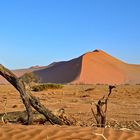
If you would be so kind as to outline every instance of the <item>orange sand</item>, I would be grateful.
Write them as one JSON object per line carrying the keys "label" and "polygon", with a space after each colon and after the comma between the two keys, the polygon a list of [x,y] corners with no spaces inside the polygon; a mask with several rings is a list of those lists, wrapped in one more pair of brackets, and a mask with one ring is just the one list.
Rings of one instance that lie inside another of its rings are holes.
{"label": "orange sand", "polygon": [[[63,126],[53,125],[55,126],[49,125],[34,125],[30,126],[10,124],[6,124],[0,123],[0,140],[94,140],[92,139],[101,140],[105,140],[100,136],[95,135],[95,133],[102,133],[102,130],[90,127],[85,126],[91,126],[96,123],[91,112],[91,102],[96,101],[108,93],[108,86],[104,85],[66,85],[63,89],[43,91],[36,93],[33,92],[34,96],[38,97],[40,99],[41,103],[45,105],[49,109],[53,111],[58,110],[56,109],[64,108],[67,114],[75,119],[78,123],[78,125],[82,125],[84,127],[76,126]],[[112,120],[116,120],[115,124],[119,123],[122,127],[116,129],[124,128],[128,128],[132,130],[140,130],[138,125],[135,124],[131,129],[131,123],[135,121],[139,123],[140,109],[140,85],[120,85],[114,90],[109,100],[108,107],[107,116],[107,120],[111,121]],[[18,92],[10,85],[0,85],[0,113],[21,111],[25,110],[22,102]],[[140,132],[125,130],[114,130],[110,128],[106,128],[104,134],[104,136],[109,140],[140,140]],[[126,125],[125,121],[131,122]],[[114,129],[117,127],[113,127]]]}
{"label": "orange sand", "polygon": [[78,127],[70,126],[72,127],[64,126],[37,126],[39,125],[32,126],[12,125],[8,124],[10,125],[1,125],[0,128],[0,140],[104,140],[103,136],[98,135],[103,133],[105,138],[108,140],[139,140],[140,138],[140,133],[127,130],[122,130],[104,129],[106,130],[101,129],[97,129],[89,127],[81,128],[83,127]]}

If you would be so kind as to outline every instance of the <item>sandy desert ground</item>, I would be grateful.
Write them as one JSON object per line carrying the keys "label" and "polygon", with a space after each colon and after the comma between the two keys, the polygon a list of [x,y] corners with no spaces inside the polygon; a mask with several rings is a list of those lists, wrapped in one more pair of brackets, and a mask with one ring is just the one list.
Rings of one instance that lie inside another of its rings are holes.
{"label": "sandy desert ground", "polygon": [[[90,140],[94,139],[101,140],[107,139],[108,140],[139,140],[140,138],[140,94],[140,85],[121,85],[114,89],[110,97],[108,103],[107,120],[106,129],[97,129],[95,125],[96,124],[93,116],[91,112],[91,104],[99,99],[104,95],[108,93],[108,85],[65,85],[63,89],[42,91],[40,92],[33,92],[33,95],[37,96],[44,105],[51,110],[57,110],[61,108],[65,109],[65,113],[76,121],[76,126],[69,126],[47,125],[42,125],[34,124],[36,125],[27,126],[19,124],[13,124],[9,122],[7,124],[3,124],[0,120],[0,140],[18,140],[16,139],[27,140],[31,139],[34,140],[79,140],[77,139],[86,140]],[[23,111],[25,110],[21,100],[18,92],[10,85],[0,85],[0,113],[9,112]],[[100,135],[98,135],[103,133],[104,137]]]}

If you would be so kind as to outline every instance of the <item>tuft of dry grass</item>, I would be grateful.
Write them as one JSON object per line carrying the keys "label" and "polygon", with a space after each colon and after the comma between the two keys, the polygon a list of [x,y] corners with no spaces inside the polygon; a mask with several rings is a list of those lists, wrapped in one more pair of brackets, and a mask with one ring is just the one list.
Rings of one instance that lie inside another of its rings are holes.
{"label": "tuft of dry grass", "polygon": [[42,84],[36,85],[32,87],[32,91],[38,92],[41,91],[51,89],[62,89],[63,87],[64,86],[60,84],[56,84],[50,83],[48,84]]}

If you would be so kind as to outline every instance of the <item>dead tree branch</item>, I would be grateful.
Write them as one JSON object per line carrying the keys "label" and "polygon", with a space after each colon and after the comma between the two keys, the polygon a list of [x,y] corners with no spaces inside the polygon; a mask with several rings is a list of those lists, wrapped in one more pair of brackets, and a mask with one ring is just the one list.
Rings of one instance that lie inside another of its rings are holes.
{"label": "dead tree branch", "polygon": [[92,107],[91,109],[92,113],[97,123],[97,127],[105,127],[106,119],[107,105],[110,94],[111,95],[113,87],[114,89],[115,87],[116,86],[111,86],[110,84],[109,88],[109,92],[107,96],[103,96],[101,99],[100,98],[96,104],[95,102],[96,110],[96,114],[93,109]]}
{"label": "dead tree branch", "polygon": [[4,77],[8,81],[19,91],[20,95],[27,112],[28,117],[27,124],[32,124],[33,119],[33,115],[31,106],[40,113],[44,115],[48,121],[49,121],[53,124],[57,124],[61,125],[64,124],[63,121],[53,114],[49,109],[45,108],[45,106],[41,104],[39,100],[31,94],[32,93],[28,90],[27,89],[23,80],[17,77],[8,69],[6,68],[1,64],[0,65],[0,75]]}
{"label": "dead tree branch", "polygon": [[29,102],[29,98],[27,94],[26,93],[25,85],[23,81],[22,80],[17,78],[16,75],[13,74],[10,70],[6,68],[2,65],[0,63],[0,75],[1,75],[15,87],[19,92],[21,97],[26,109],[28,116],[28,118],[27,123],[30,124],[32,123],[32,118],[33,118],[31,106]]}

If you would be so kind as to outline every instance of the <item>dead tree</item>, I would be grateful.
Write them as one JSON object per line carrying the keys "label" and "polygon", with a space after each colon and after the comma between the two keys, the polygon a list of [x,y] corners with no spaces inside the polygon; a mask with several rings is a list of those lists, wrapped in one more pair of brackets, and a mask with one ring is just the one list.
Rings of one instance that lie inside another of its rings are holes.
{"label": "dead tree", "polygon": [[96,109],[96,114],[93,109],[92,107],[91,109],[92,113],[97,123],[97,127],[105,127],[106,119],[107,105],[110,94],[111,95],[113,87],[114,89],[115,87],[116,86],[111,86],[110,84],[109,88],[109,92],[107,96],[103,96],[100,100],[99,99],[97,103],[95,103]]}
{"label": "dead tree", "polygon": [[33,118],[32,108],[30,107],[32,107],[40,113],[44,115],[48,121],[52,124],[57,124],[61,125],[65,123],[64,122],[56,116],[48,109],[43,105],[40,102],[36,97],[32,95],[30,91],[26,88],[24,81],[20,78],[19,78],[8,69],[6,68],[1,64],[0,65],[0,75],[2,76],[8,81],[19,91],[21,99],[22,99],[23,103],[25,106],[28,117],[27,122],[27,124],[32,124]]}

